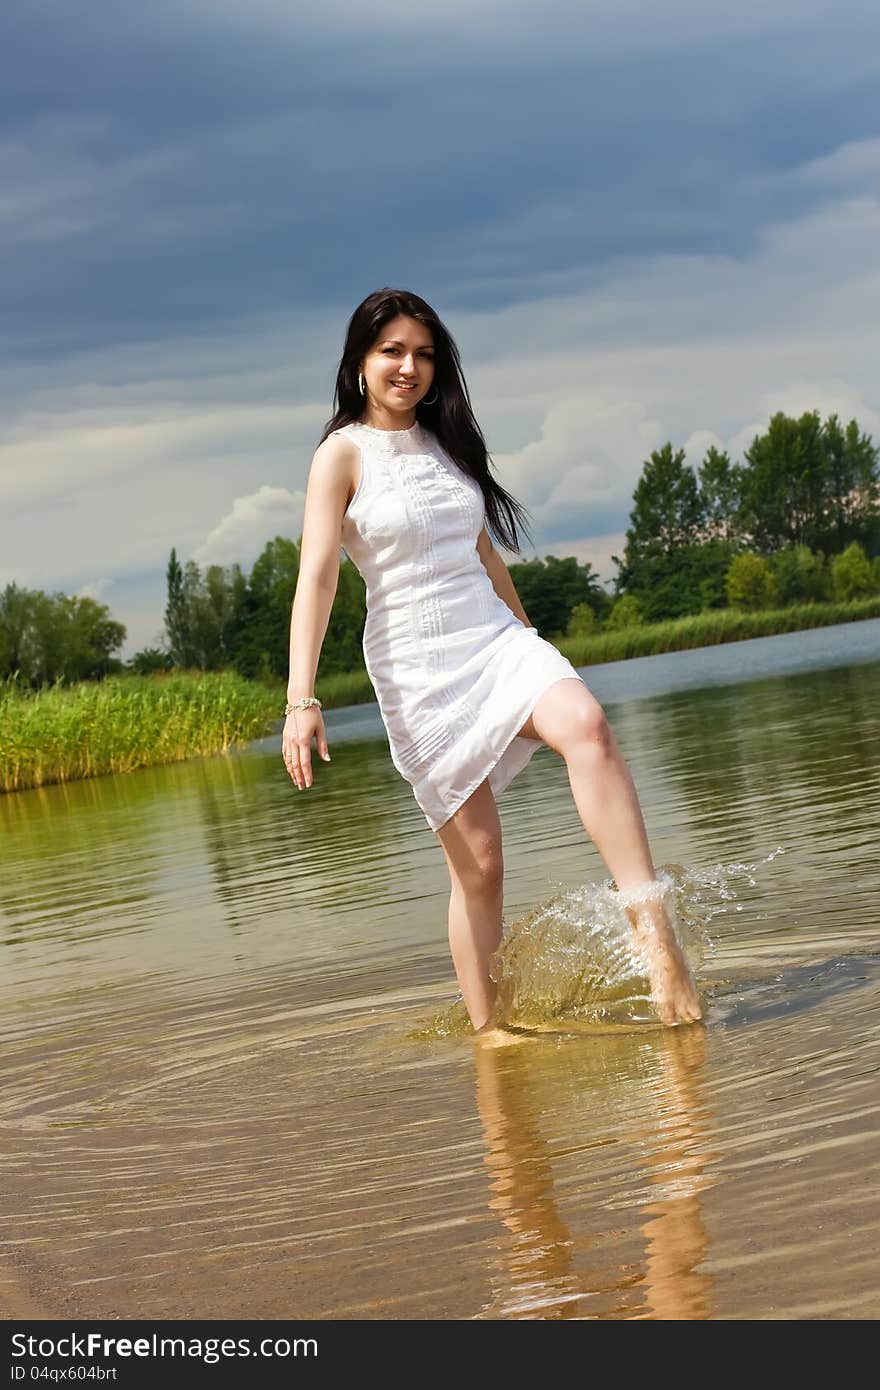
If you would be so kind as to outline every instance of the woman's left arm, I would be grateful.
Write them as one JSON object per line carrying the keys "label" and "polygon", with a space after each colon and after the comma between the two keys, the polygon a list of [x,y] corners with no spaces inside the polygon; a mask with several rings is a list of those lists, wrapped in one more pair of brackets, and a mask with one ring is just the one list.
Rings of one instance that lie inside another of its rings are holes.
{"label": "woman's left arm", "polygon": [[498,596],[504,601],[514,614],[527,627],[533,627],[520,601],[508,569],[501,557],[494,548],[485,527],[483,527],[477,540],[476,549]]}

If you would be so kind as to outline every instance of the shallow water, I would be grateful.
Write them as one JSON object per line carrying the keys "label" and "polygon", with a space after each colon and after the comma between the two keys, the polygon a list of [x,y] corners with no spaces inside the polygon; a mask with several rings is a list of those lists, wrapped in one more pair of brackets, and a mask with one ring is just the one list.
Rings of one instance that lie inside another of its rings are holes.
{"label": "shallow water", "polygon": [[552,1027],[509,1049],[481,1050],[455,1026],[457,992],[445,940],[448,881],[442,850],[391,763],[375,707],[327,712],[332,764],[315,761],[315,786],[299,794],[285,774],[274,738],[236,755],[0,797],[4,1045],[0,1069],[0,1202],[6,1239],[0,1301],[7,1316],[134,1317],[550,1318],[875,1317],[880,1309],[880,1008],[880,869],[876,849],[880,778],[880,621],[594,668],[583,675],[605,705],[639,785],[656,861],[668,871],[706,1008],[706,1026],[657,1029],[620,961],[609,923],[599,926],[604,869],[578,822],[562,761],[543,748],[502,797],[509,964],[555,982],[581,937],[595,970]]}

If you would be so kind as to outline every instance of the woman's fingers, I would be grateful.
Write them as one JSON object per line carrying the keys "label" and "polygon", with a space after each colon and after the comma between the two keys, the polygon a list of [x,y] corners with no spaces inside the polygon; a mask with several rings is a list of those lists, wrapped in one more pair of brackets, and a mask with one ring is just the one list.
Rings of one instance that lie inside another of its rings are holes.
{"label": "woman's fingers", "polygon": [[[300,791],[313,785],[313,777],[310,746],[307,740],[298,743],[283,746],[283,759],[288,772]],[[323,760],[330,761],[330,755],[326,743],[318,749]]]}
{"label": "woman's fingers", "polygon": [[299,764],[302,781],[298,781],[299,790],[303,790],[303,784],[307,787],[312,786],[312,777],[310,741],[307,739],[298,740],[299,746]]}
{"label": "woman's fingers", "polygon": [[331,761],[322,719],[318,719],[311,724],[306,720],[301,720],[299,728],[292,712],[282,735],[282,754],[285,765],[292,779],[300,790],[306,789],[312,786],[313,778],[311,762],[311,741],[314,736],[319,756],[326,761]]}
{"label": "woman's fingers", "polygon": [[295,750],[286,745],[283,749],[282,755],[285,766],[292,780],[299,785],[300,770]]}

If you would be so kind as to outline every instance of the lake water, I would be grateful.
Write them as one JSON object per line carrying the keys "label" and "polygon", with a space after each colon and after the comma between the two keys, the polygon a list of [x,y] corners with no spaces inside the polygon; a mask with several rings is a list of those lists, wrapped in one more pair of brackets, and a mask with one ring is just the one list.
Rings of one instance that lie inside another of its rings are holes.
{"label": "lake water", "polygon": [[[583,670],[584,678],[604,704],[638,783],[655,859],[669,874],[706,1010],[705,1024],[668,1031],[609,1008],[600,981],[549,1031],[509,1049],[482,1050],[456,1022],[461,1010],[445,937],[449,881],[442,849],[392,765],[375,706],[326,712],[332,763],[314,758],[315,786],[300,794],[284,772],[277,736],[232,755],[0,797],[3,1048],[0,1064],[0,1206],[6,1238],[0,1287],[4,1316],[187,1318],[875,1318],[880,1312],[880,857],[880,620]],[[507,939],[531,942],[530,969],[549,951],[594,953],[604,868],[578,822],[562,760],[543,747],[499,801],[505,844]]]}

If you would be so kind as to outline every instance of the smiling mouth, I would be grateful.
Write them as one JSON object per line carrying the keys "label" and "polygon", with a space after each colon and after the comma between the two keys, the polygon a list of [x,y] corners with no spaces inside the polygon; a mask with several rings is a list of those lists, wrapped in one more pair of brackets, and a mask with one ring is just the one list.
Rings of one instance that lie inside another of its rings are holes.
{"label": "smiling mouth", "polygon": [[409,385],[404,385],[397,383],[392,384],[393,389],[405,391],[412,391],[416,389],[415,384]]}

